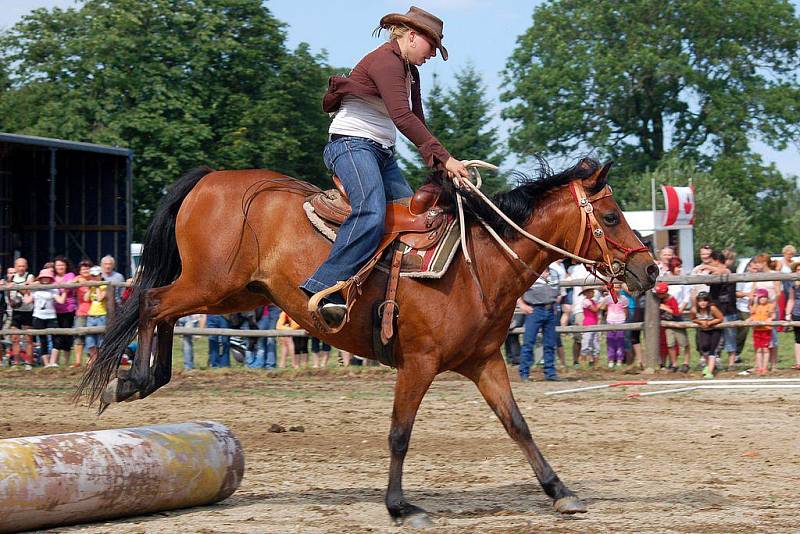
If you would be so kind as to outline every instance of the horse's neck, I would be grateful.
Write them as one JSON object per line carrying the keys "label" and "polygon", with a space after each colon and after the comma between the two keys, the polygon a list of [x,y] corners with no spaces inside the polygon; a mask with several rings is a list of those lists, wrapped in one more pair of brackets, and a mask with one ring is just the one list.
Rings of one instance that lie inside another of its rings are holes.
{"label": "horse's neck", "polygon": [[[486,282],[484,292],[488,301],[494,303],[500,308],[515,304],[516,300],[532,285],[541,273],[547,270],[549,265],[560,257],[557,253],[521,236],[507,242],[520,258],[528,267],[527,270],[519,261],[512,258],[494,241],[482,227],[474,225],[472,230],[474,243],[481,243],[480,252],[476,251],[476,263],[479,267],[481,283]],[[573,221],[561,192],[555,190],[550,197],[542,201],[527,225],[523,227],[527,232],[562,248],[565,241],[567,229],[576,227],[577,219]]]}

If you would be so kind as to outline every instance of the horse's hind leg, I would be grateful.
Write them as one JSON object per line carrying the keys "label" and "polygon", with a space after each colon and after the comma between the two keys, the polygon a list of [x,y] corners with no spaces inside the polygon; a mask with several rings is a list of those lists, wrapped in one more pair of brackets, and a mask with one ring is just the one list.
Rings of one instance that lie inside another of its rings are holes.
{"label": "horse's hind leg", "polygon": [[[153,296],[165,290],[170,286],[148,290],[142,295],[139,310],[139,325],[138,345],[132,366],[130,370],[120,370],[116,379],[111,380],[107,386],[101,398],[101,402],[106,405],[111,403],[145,397],[155,389],[149,386],[154,382],[154,374],[151,369],[151,350],[156,324],[153,318],[155,303]],[[157,352],[156,359],[160,358]]]}
{"label": "horse's hind leg", "polygon": [[473,380],[489,405],[501,421],[509,435],[523,450],[545,493],[553,499],[556,510],[564,514],[570,514],[587,512],[585,505],[559,478],[545,459],[534,441],[527,425],[512,395],[506,367],[501,354],[499,352],[477,366],[458,370],[458,372]]}
{"label": "horse's hind leg", "polygon": [[[256,308],[265,302],[264,294],[251,291],[246,288],[231,292],[226,296],[219,293],[224,290],[231,291],[231,286],[218,289],[216,295],[210,283],[205,285],[180,279],[168,286],[148,290],[142,297],[140,308],[139,344],[131,371],[122,370],[118,374],[118,378],[110,381],[101,400],[106,404],[132,399],[138,394],[138,398],[144,398],[170,381],[171,375],[173,334],[175,321],[180,317],[194,313],[226,313]],[[158,334],[154,366],[149,363],[154,333],[157,327]],[[198,291],[201,286],[206,292]]]}

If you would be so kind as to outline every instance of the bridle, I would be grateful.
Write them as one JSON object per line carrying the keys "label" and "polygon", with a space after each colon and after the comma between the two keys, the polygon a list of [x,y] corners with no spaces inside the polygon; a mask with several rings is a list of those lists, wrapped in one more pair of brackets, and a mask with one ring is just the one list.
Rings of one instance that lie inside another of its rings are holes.
{"label": "bridle", "polygon": [[[646,246],[633,248],[627,247],[605,235],[594,213],[593,203],[612,195],[612,190],[608,185],[592,196],[587,195],[581,182],[577,180],[570,182],[569,187],[581,215],[580,233],[573,252],[565,250],[524,230],[499,209],[480,189],[482,182],[478,168],[497,170],[497,166],[478,160],[463,161],[470,170],[475,182],[458,177],[454,182],[458,190],[457,201],[462,232],[462,246],[467,264],[472,268],[472,263],[467,251],[464,229],[465,224],[460,189],[468,189],[480,198],[508,224],[524,237],[563,256],[584,264],[592,275],[603,282],[616,303],[616,293],[613,286],[615,280],[620,280],[625,271],[628,258],[635,253],[650,251]],[[489,233],[513,259],[519,260],[527,269],[531,269],[484,220],[479,218],[480,222]],[[600,247],[603,260],[599,261],[585,258],[593,239]],[[611,247],[618,249],[624,253],[622,260],[612,258]]]}
{"label": "bridle", "polygon": [[[602,280],[614,298],[613,282],[620,279],[625,271],[629,256],[639,252],[646,252],[650,250],[645,246],[633,248],[627,247],[605,234],[594,213],[593,203],[613,195],[611,186],[606,185],[597,193],[591,197],[587,195],[581,182],[577,180],[569,183],[570,191],[579,209],[581,216],[580,233],[574,251],[576,257],[581,257],[588,253],[592,236],[601,250],[603,261],[590,263],[587,270],[597,278]],[[623,260],[612,258],[609,245],[623,252]]]}

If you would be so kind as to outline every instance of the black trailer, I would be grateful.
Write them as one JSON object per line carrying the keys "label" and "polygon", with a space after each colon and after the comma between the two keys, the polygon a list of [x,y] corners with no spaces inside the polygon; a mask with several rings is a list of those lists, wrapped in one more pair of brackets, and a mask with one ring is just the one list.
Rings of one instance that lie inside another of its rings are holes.
{"label": "black trailer", "polygon": [[98,262],[104,255],[113,255],[117,261],[117,271],[127,275],[130,271],[130,247],[132,232],[132,151],[124,148],[14,134],[0,133],[0,264],[4,269],[11,266],[17,256],[28,258],[30,270],[38,272],[46,262],[58,255],[66,255],[74,264],[85,258]]}

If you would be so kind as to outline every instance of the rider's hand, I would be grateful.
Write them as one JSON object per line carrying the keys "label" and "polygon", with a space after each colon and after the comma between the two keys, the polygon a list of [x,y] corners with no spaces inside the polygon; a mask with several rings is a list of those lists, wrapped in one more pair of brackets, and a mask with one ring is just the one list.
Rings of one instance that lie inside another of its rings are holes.
{"label": "rider's hand", "polygon": [[469,178],[469,173],[465,165],[461,161],[456,159],[451,156],[445,164],[445,170],[447,171],[448,177],[452,179],[459,178]]}

